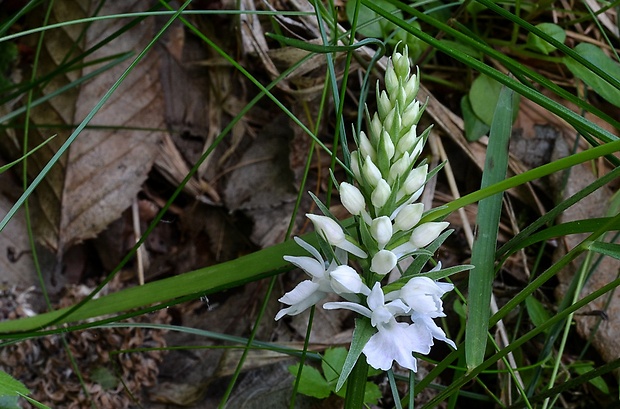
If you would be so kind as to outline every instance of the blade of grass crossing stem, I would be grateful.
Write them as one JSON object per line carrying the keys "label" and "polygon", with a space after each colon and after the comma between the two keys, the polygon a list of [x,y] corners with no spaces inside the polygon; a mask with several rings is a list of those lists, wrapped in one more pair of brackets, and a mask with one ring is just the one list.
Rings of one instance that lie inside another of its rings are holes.
{"label": "blade of grass crossing stem", "polygon": [[[468,315],[465,339],[465,351],[467,367],[470,371],[483,362],[488,330],[492,284],[494,277],[494,264],[497,238],[502,205],[502,192],[479,201],[476,224],[477,232],[472,251],[472,263],[474,267],[469,276]],[[482,189],[505,179],[508,161],[508,148],[511,131],[512,119],[512,97],[513,93],[510,89],[503,87],[495,110],[494,117],[490,132],[487,153],[481,184]]]}

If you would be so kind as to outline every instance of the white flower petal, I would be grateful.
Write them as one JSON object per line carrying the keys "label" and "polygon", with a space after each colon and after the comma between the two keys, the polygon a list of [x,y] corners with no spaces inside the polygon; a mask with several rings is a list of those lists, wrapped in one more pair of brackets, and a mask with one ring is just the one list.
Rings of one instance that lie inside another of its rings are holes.
{"label": "white flower petal", "polygon": [[394,321],[390,326],[380,328],[377,333],[373,335],[363,349],[363,351],[369,365],[376,369],[387,370],[391,369],[394,360],[401,366],[409,369],[413,371],[417,370],[416,360],[411,353],[415,352],[428,353],[422,351],[430,351],[430,346],[432,343],[432,338],[428,331],[422,330],[414,325],[410,325]]}
{"label": "white flower petal", "polygon": [[[403,301],[415,311],[419,313],[429,315],[434,317],[443,316],[443,309],[441,297],[445,294],[447,286],[440,287],[438,283],[427,277],[413,277],[400,289],[400,296]],[[450,284],[450,290],[454,287]]]}
{"label": "white flower petal", "polygon": [[398,299],[392,301],[387,303],[384,307],[394,316],[400,315],[408,313],[411,309],[410,307],[405,304],[402,300]]}
{"label": "white flower petal", "polygon": [[420,189],[425,183],[428,172],[428,164],[414,168],[409,174],[405,180],[402,187],[405,195],[410,195],[414,193]]}
{"label": "white flower petal", "polygon": [[455,349],[457,349],[456,344],[452,340],[448,339],[443,329],[436,325],[433,319],[423,314],[412,313],[412,319],[415,323],[417,325],[425,327],[427,331],[431,334],[433,338],[437,339],[446,343],[451,346]]}
{"label": "white flower petal", "polygon": [[294,237],[294,241],[300,246],[310,253],[314,258],[322,264],[324,265],[325,264],[324,260],[318,250],[311,245],[300,238],[298,237]]}
{"label": "white flower petal", "polygon": [[362,157],[370,157],[374,161],[376,157],[376,152],[371,142],[363,130],[359,134],[359,149]]}
{"label": "white flower petal", "polygon": [[372,290],[367,299],[367,303],[370,309],[374,310],[385,305],[385,299],[383,291],[379,282],[376,282],[373,286]]}
{"label": "white flower petal", "polygon": [[278,320],[285,315],[297,315],[314,305],[326,296],[325,292],[317,291],[320,285],[309,280],[305,280],[300,283],[292,290],[283,295],[279,300],[281,302],[290,306],[279,311],[274,319]]}
{"label": "white flower petal", "polygon": [[312,277],[320,278],[325,275],[325,265],[313,258],[305,256],[284,256],[283,259],[291,263],[300,268]]}
{"label": "white flower petal", "polygon": [[323,308],[327,310],[338,309],[347,309],[358,313],[369,318],[372,313],[369,309],[365,307],[360,304],[352,302],[348,302],[330,302],[323,304]]}
{"label": "white flower petal", "polygon": [[391,250],[397,257],[399,259],[401,259],[417,250],[417,247],[413,246],[409,241],[399,246],[398,246]]}
{"label": "white flower petal", "polygon": [[358,257],[363,259],[368,257],[367,253],[365,252],[359,247],[345,238],[345,239],[340,242],[336,244],[334,243],[335,246],[347,251],[348,252]]}
{"label": "white flower petal", "polygon": [[383,178],[381,172],[370,157],[371,156],[367,156],[364,163],[362,168],[362,172],[368,183],[374,188],[378,185],[379,181]]}

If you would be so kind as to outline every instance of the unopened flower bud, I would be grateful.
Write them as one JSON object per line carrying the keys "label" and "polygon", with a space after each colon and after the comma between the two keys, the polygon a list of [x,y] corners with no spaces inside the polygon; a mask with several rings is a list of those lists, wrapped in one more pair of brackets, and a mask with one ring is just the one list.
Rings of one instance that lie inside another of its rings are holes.
{"label": "unopened flower bud", "polygon": [[416,141],[414,149],[411,151],[410,156],[414,162],[422,152],[424,144],[424,140],[422,138],[418,138],[418,140]]}
{"label": "unopened flower bud", "polygon": [[379,85],[377,81],[377,105],[379,117],[382,121],[393,107],[387,94],[385,90],[379,92]]}
{"label": "unopened flower bud", "polygon": [[340,197],[342,203],[344,207],[348,210],[350,214],[355,215],[359,215],[365,208],[365,200],[362,194],[358,188],[346,182],[342,182],[339,187]]}
{"label": "unopened flower bud", "polygon": [[407,231],[411,229],[418,224],[422,216],[424,209],[424,204],[420,203],[414,204],[409,204],[403,207],[396,216],[394,220],[394,229],[397,231]]}
{"label": "unopened flower bud", "polygon": [[399,106],[397,102],[393,108],[388,114],[384,120],[383,125],[383,129],[389,133],[393,135],[399,135],[401,128],[401,117],[399,111]]}
{"label": "unopened flower bud", "polygon": [[350,157],[350,167],[355,179],[359,181],[361,179],[360,162],[359,151],[356,150],[351,152]]}
{"label": "unopened flower bud", "polygon": [[329,273],[330,279],[330,284],[333,290],[338,294],[356,294],[364,292],[363,288],[365,287],[360,276],[354,269],[347,265],[340,265]]}
{"label": "unopened flower bud", "polygon": [[384,179],[380,179],[378,183],[371,196],[371,201],[373,205],[377,208],[383,207],[389,198],[391,193],[391,189],[388,183]]}
{"label": "unopened flower bud", "polygon": [[411,76],[404,85],[405,91],[410,99],[411,100],[416,97],[419,90],[419,69],[420,68],[416,67],[416,74],[411,75]]}
{"label": "unopened flower bud", "polygon": [[367,156],[362,169],[363,174],[369,184],[374,188],[378,185],[379,181],[382,179],[382,175],[379,169],[374,163],[369,156]]}
{"label": "unopened flower bud", "polygon": [[317,215],[311,214],[305,214],[313,223],[316,231],[331,245],[335,245],[345,239],[345,234],[341,226],[337,222],[330,218],[326,216]]}
{"label": "unopened flower bud", "polygon": [[383,125],[376,111],[369,125],[369,129],[370,137],[372,141],[378,141],[380,138],[382,133]]}
{"label": "unopened flower bud", "polygon": [[430,222],[422,224],[414,229],[410,238],[408,242],[417,248],[421,248],[426,246],[438,237],[441,233],[444,230],[448,227],[449,223],[447,222]]}
{"label": "unopened flower bud", "polygon": [[417,100],[410,103],[404,110],[402,117],[402,125],[405,129],[417,123],[419,119],[420,113],[420,104]]}
{"label": "unopened flower bud", "polygon": [[395,254],[388,250],[381,250],[372,258],[370,270],[373,272],[383,276],[389,273],[396,265],[398,260]]}
{"label": "unopened flower bud", "polygon": [[359,134],[359,149],[361,153],[362,156],[365,157],[370,156],[374,161],[376,157],[376,152],[370,141],[363,130]]}
{"label": "unopened flower bud", "polygon": [[396,155],[402,155],[406,152],[411,152],[417,141],[417,134],[416,130],[417,126],[413,125],[408,132],[403,135],[399,140],[396,147]]}
{"label": "unopened flower bud", "polygon": [[408,77],[410,73],[410,62],[408,54],[408,47],[405,46],[402,54],[398,52],[394,51],[392,58],[392,62],[394,66],[394,70],[399,77],[404,78]]}
{"label": "unopened flower bud", "polygon": [[388,183],[392,183],[399,177],[403,175],[406,171],[410,169],[412,163],[408,154],[406,153],[392,165],[388,177]]}
{"label": "unopened flower bud", "polygon": [[385,82],[386,88],[388,95],[392,98],[396,96],[400,87],[399,80],[394,69],[394,67],[391,60],[388,61],[385,73]]}
{"label": "unopened flower bud", "polygon": [[402,189],[405,195],[410,195],[416,192],[423,186],[426,181],[426,177],[428,172],[428,166],[426,163],[425,165],[414,168],[409,174],[402,185]]}
{"label": "unopened flower bud", "polygon": [[374,219],[370,227],[370,232],[373,237],[377,242],[379,249],[383,249],[387,243],[391,240],[393,232],[392,222],[388,216],[381,216]]}
{"label": "unopened flower bud", "polygon": [[395,148],[389,133],[384,130],[382,134],[381,143],[380,147],[379,148],[387,158],[388,162],[393,157],[395,152]]}
{"label": "unopened flower bud", "polygon": [[326,216],[310,214],[305,215],[312,221],[316,231],[322,237],[331,245],[344,250],[360,258],[366,258],[367,254],[355,244],[348,240],[341,226],[334,220]]}

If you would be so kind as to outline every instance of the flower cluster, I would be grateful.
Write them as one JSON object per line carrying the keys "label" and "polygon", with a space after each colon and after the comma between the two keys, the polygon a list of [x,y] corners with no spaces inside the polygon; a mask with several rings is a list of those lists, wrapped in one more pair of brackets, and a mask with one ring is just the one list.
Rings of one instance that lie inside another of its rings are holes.
{"label": "flower cluster", "polygon": [[[422,193],[428,177],[428,164],[416,164],[431,129],[417,135],[417,124],[425,108],[416,99],[419,86],[419,72],[412,73],[406,46],[402,53],[395,51],[388,61],[385,76],[385,90],[381,90],[377,82],[377,112],[371,117],[366,109],[367,133],[361,130],[356,137],[358,150],[351,152],[350,164],[355,183],[342,182],[339,187],[341,202],[351,215],[356,216],[358,239],[349,234],[331,214],[323,215],[307,214],[320,238],[333,249],[327,262],[318,250],[299,238],[294,240],[313,257],[284,256],[286,260],[305,271],[312,278],[302,282],[278,300],[288,306],[275,315],[277,320],[286,315],[296,315],[316,304],[330,293],[335,293],[347,301],[325,303],[322,308],[329,309],[342,308],[352,310],[368,318],[376,331],[362,350],[370,366],[387,371],[395,361],[403,367],[416,371],[417,365],[412,353],[428,354],[435,338],[457,348],[433,319],[444,316],[441,297],[453,288],[452,284],[438,282],[421,275],[407,274],[399,281],[403,286],[391,286],[397,289],[386,293],[380,283],[400,262],[432,243],[448,226],[448,222],[432,222],[420,223],[425,205],[416,202]],[[358,257],[364,269],[362,276],[348,264],[348,254]]]}

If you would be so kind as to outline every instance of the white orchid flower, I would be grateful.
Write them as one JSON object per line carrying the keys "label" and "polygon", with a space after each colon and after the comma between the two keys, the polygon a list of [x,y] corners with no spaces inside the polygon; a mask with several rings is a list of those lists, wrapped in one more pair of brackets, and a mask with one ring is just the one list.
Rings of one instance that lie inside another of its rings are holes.
{"label": "white orchid flower", "polygon": [[419,313],[428,315],[432,318],[444,316],[443,311],[443,306],[441,298],[444,294],[454,289],[454,285],[449,283],[443,283],[435,281],[427,277],[413,277],[400,289],[399,298],[403,300],[411,309]]}
{"label": "white orchid flower", "polygon": [[395,316],[407,314],[410,310],[399,298],[385,304],[385,297],[378,281],[373,287],[367,299],[368,307],[353,302],[332,302],[323,304],[325,309],[348,309],[370,318],[371,324],[377,331],[369,340],[362,351],[366,357],[368,364],[376,369],[389,370],[395,360],[400,365],[413,371],[417,371],[417,364],[413,352],[428,354],[433,341],[433,335],[425,325],[411,324],[396,321]]}
{"label": "white orchid flower", "polygon": [[[346,298],[356,299],[355,293],[366,295],[370,293],[370,289],[363,283],[358,273],[352,268],[346,265],[339,265],[334,259],[326,269],[326,263],[316,249],[298,237],[294,240],[314,257],[300,256],[284,256],[284,259],[298,267],[311,277],[311,280],[302,281],[292,290],[283,295],[279,301],[290,306],[282,309],[278,313],[274,319],[278,320],[285,315],[297,315],[314,305],[331,293],[336,293]],[[346,252],[337,250],[337,256],[342,263],[347,261]]]}

